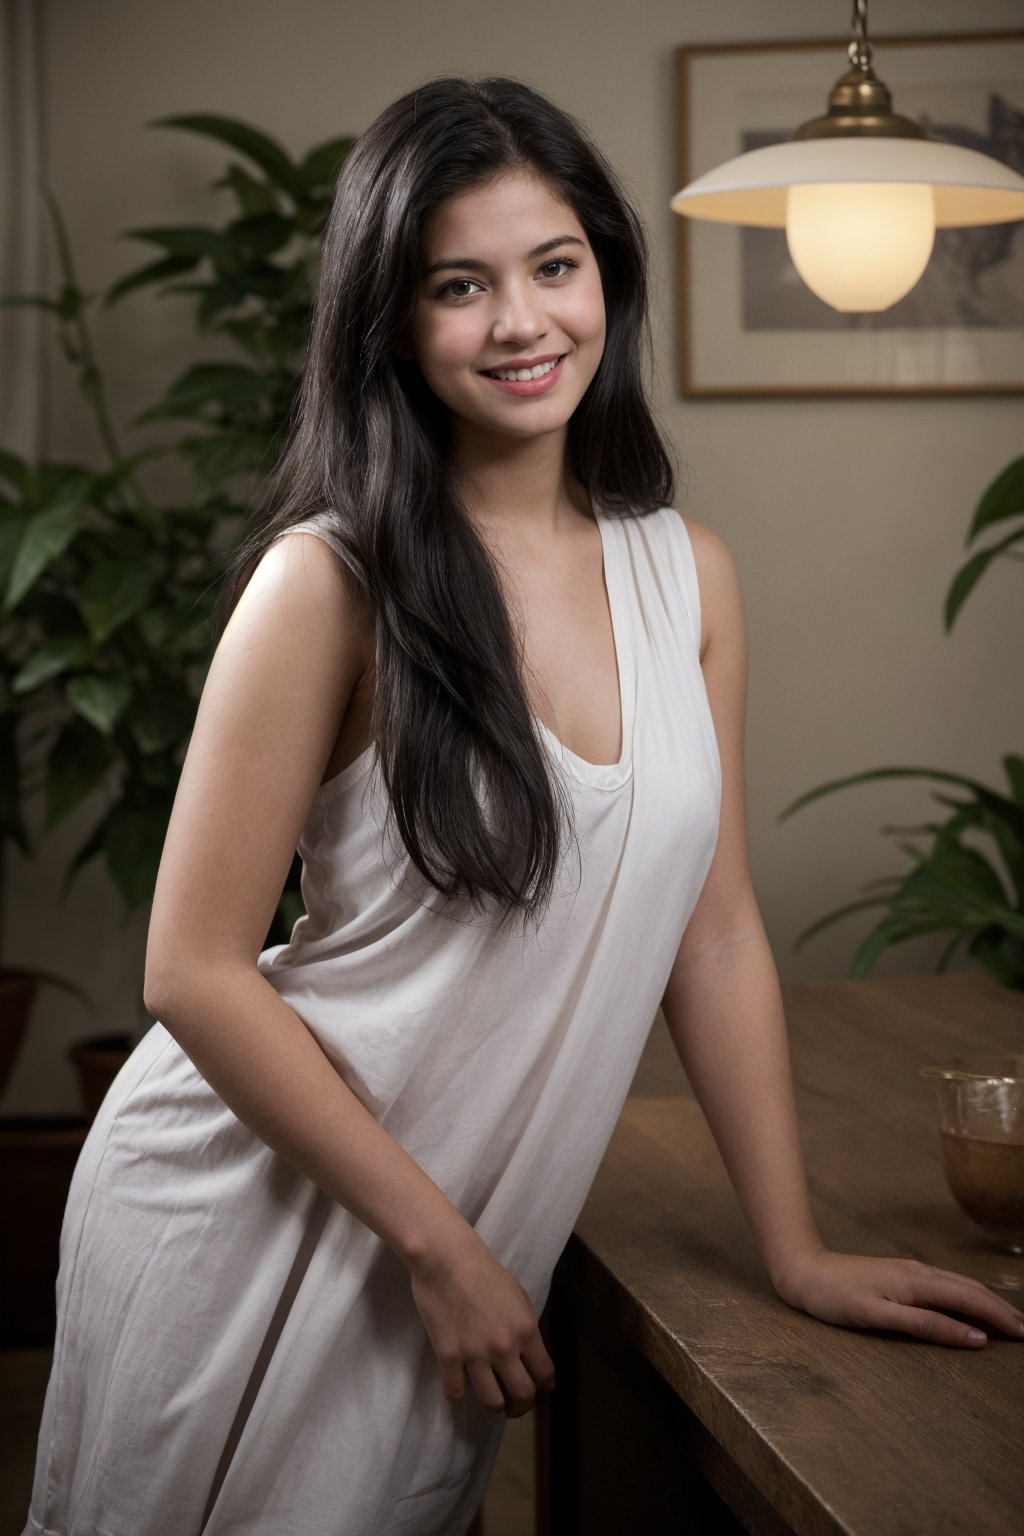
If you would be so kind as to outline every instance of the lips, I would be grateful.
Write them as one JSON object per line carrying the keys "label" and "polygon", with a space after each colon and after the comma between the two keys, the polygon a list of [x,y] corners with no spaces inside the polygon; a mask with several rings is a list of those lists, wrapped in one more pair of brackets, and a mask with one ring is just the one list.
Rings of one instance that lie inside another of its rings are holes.
{"label": "lips", "polygon": [[480,375],[497,389],[512,395],[527,397],[547,392],[554,388],[561,375],[567,354],[560,356],[554,365],[538,376],[525,379],[502,379],[489,372],[484,372]]}
{"label": "lips", "polygon": [[481,370],[489,376],[502,372],[525,371],[548,364],[560,361],[567,354],[550,354],[530,360],[523,359],[506,361],[492,368]]}

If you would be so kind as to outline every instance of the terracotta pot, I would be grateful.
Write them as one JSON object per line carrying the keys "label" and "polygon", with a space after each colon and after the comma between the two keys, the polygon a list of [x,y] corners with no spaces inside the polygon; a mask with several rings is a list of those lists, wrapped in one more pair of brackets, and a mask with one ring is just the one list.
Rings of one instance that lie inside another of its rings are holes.
{"label": "terracotta pot", "polygon": [[84,1110],[90,1121],[94,1118],[114,1078],[131,1053],[132,1047],[128,1034],[85,1038],[68,1047],[68,1056],[78,1072],[81,1100]]}
{"label": "terracotta pot", "polygon": [[38,982],[30,973],[13,969],[2,969],[0,973],[0,1096],[4,1092],[20,1052],[28,1023],[31,1006],[38,988]]}
{"label": "terracotta pot", "polygon": [[58,1269],[60,1232],[72,1174],[90,1123],[82,1116],[4,1116],[0,1118],[0,1229],[6,1238],[0,1246],[0,1348],[43,1347],[53,1344],[56,1318],[55,1285]]}

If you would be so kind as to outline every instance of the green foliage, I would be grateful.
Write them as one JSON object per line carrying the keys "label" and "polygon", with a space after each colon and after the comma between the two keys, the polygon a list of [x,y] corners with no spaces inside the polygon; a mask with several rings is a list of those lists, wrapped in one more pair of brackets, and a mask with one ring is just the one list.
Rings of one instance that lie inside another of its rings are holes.
{"label": "green foliage", "polygon": [[[966,944],[967,953],[1006,986],[1024,991],[1024,757],[1011,753],[1001,759],[1008,784],[1007,795],[963,775],[925,768],[889,767],[870,770],[821,785],[804,793],[781,812],[779,822],[816,799],[852,785],[882,778],[918,778],[958,785],[967,795],[963,798],[932,792],[932,799],[951,810],[945,820],[909,829],[883,828],[886,833],[932,834],[929,848],[902,841],[898,847],[913,861],[913,868],[901,876],[887,876],[868,883],[882,893],[852,902],[818,919],[796,938],[794,950],[842,917],[877,906],[885,913],[856,951],[849,974],[855,979],[868,976],[884,948],[930,933],[949,933],[953,937],[938,960],[937,971],[945,971],[957,949]],[[1017,516],[1022,524],[973,557],[957,572],[944,604],[947,633],[967,597],[992,560],[1002,555],[1024,559],[1010,547],[1024,541],[1024,459],[1017,459],[990,484],[976,510],[966,543],[995,523]],[[981,839],[981,848],[965,839]]]}
{"label": "green foliage", "polygon": [[[200,134],[239,155],[213,185],[231,200],[233,212],[221,226],[161,226],[130,231],[127,237],[156,248],[160,256],[115,281],[104,293],[88,293],[79,285],[66,226],[54,196],[45,188],[61,279],[57,295],[6,295],[0,304],[36,306],[55,318],[58,341],[95,421],[104,467],[49,461],[32,464],[0,448],[0,848],[9,839],[27,856],[34,852],[22,809],[28,791],[43,791],[45,836],[99,789],[107,802],[71,861],[67,882],[90,860],[101,857],[129,913],[149,902],[173,799],[210,658],[216,584],[243,529],[252,476],[270,471],[280,450],[305,348],[319,249],[336,176],[354,141],[342,137],[315,146],[297,162],[275,141],[250,125],[210,113],[164,118],[155,125]],[[129,424],[176,423],[183,434],[164,445],[123,453],[110,416],[87,317],[98,303],[105,310],[142,290],[189,300],[197,333],[223,337],[229,352],[223,361],[192,363]],[[172,504],[146,491],[141,474],[150,460],[175,458],[188,469],[192,493]],[[270,938],[286,938],[300,909],[296,860]]]}
{"label": "green foliage", "polygon": [[945,628],[949,631],[964,601],[992,561],[1001,556],[1019,560],[1024,559],[1024,549],[1018,550],[1013,546],[1024,545],[1024,456],[1014,461],[996,477],[984,494],[977,508],[965,542],[969,544],[981,533],[996,523],[1013,518],[1018,520],[1017,526],[995,543],[975,553],[957,573],[947,595],[944,614]]}
{"label": "green foliage", "polygon": [[[1007,986],[1024,989],[1024,758],[1011,754],[1002,760],[1011,791],[1007,796],[964,776],[922,768],[886,768],[871,770],[825,784],[803,794],[780,814],[780,821],[820,796],[868,780],[907,777],[938,780],[960,785],[968,793],[964,799],[933,792],[932,798],[953,811],[945,821],[908,829],[882,828],[887,832],[931,833],[933,840],[928,850],[902,840],[898,847],[913,860],[914,867],[905,875],[884,877],[870,884],[883,889],[885,894],[854,901],[820,918],[796,939],[794,949],[842,917],[873,907],[884,908],[885,915],[858,948],[849,974],[857,979],[869,975],[883,948],[933,932],[950,932],[953,936],[936,969],[945,970],[957,948],[966,943],[968,953]],[[964,841],[971,832],[989,839],[992,847],[983,852]]]}

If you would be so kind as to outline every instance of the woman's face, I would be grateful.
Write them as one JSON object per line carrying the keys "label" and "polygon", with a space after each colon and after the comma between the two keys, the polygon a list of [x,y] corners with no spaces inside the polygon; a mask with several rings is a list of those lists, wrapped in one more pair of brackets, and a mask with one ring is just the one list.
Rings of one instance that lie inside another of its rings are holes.
{"label": "woman's face", "polygon": [[[486,184],[449,198],[428,221],[423,233],[423,277],[408,335],[411,352],[427,385],[465,427],[525,438],[564,429],[596,373],[605,343],[605,310],[601,280],[594,253],[574,212],[535,172],[506,172]],[[494,370],[525,370],[542,365],[548,370],[541,377],[509,383],[494,378]]]}

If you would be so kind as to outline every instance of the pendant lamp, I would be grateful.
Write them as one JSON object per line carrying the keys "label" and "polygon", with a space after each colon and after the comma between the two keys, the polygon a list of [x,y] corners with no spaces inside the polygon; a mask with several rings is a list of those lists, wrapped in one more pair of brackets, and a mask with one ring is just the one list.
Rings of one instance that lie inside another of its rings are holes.
{"label": "pendant lamp", "polygon": [[933,246],[936,227],[985,225],[1024,218],[1024,178],[993,157],[936,138],[915,121],[893,112],[891,94],[873,72],[867,30],[867,0],[855,0],[848,68],[829,93],[827,114],[802,123],[786,141],[749,151],[705,173],[672,197],[670,207],[681,215],[710,221],[785,228],[789,253],[802,280],[821,300],[841,312],[875,312],[888,309],[914,287],[926,268]]}

